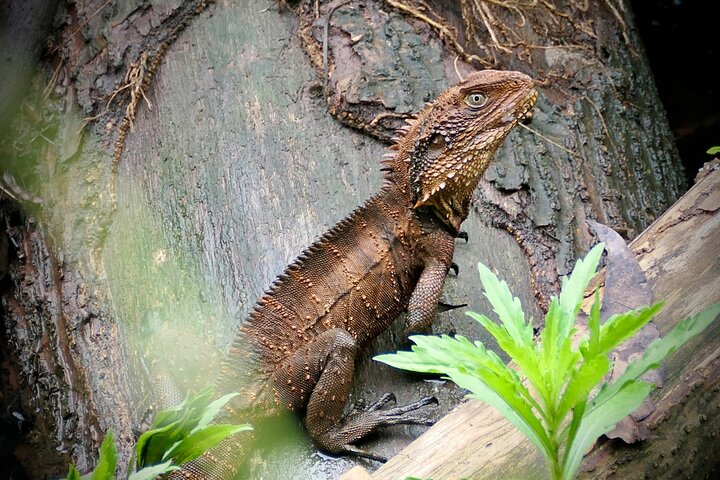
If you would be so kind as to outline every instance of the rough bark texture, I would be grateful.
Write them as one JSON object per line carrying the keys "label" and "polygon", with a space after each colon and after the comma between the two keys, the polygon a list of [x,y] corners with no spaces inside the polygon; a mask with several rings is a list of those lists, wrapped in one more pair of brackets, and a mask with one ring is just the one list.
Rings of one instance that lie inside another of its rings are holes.
{"label": "rough bark texture", "polygon": [[[611,1],[529,7],[507,2],[510,8],[483,2],[462,2],[452,9],[433,1],[425,19],[388,1],[316,2],[299,2],[290,9],[273,2],[218,2],[206,9],[205,2],[120,2],[96,0],[60,4],[49,70],[35,88],[3,148],[4,186],[43,229],[13,218],[15,255],[24,243],[48,254],[11,259],[12,284],[3,295],[5,335],[11,340],[29,331],[28,342],[11,341],[9,353],[20,365],[23,409],[48,415],[48,430],[74,444],[73,459],[88,467],[101,431],[111,425],[120,437],[122,458],[127,458],[132,426],[140,425],[146,404],[145,369],[157,362],[181,372],[189,386],[212,375],[212,365],[255,300],[283,267],[318,235],[379,189],[379,159],[385,146],[361,132],[340,126],[328,113],[386,140],[397,121],[455,81],[451,29],[438,36],[441,23],[456,27],[458,43],[467,51],[457,66],[462,73],[486,63],[523,71],[544,82],[533,128],[575,153],[571,154],[523,130],[512,134],[478,192],[476,206],[465,225],[471,242],[457,245],[455,260],[462,272],[446,283],[445,300],[485,311],[473,266],[480,260],[503,273],[535,319],[574,257],[590,241],[582,222],[589,217],[630,233],[639,232],[672,203],[682,190],[682,172],[628,11]],[[332,478],[356,462],[352,459],[320,460],[291,421],[291,432],[269,447],[272,453],[256,467],[256,474],[286,478]],[[360,361],[353,399],[373,399],[390,388],[402,403],[428,393],[440,397],[439,418],[464,394],[443,382],[420,382],[367,360]],[[390,456],[421,431],[415,427],[394,430],[364,446]],[[435,331],[456,331],[472,338],[482,337],[474,323],[457,311],[441,314]],[[72,405],[79,420],[61,431],[63,410],[37,407],[60,392],[55,405]],[[395,329],[372,344],[369,353],[394,350],[402,340]],[[24,359],[33,356],[32,348],[47,349],[52,361],[33,374]],[[112,173],[116,139],[126,140],[117,176]],[[103,114],[113,92],[121,88],[107,111],[79,134],[83,116]],[[125,126],[134,118],[135,128],[126,135]],[[51,318],[58,327],[41,328]]]}

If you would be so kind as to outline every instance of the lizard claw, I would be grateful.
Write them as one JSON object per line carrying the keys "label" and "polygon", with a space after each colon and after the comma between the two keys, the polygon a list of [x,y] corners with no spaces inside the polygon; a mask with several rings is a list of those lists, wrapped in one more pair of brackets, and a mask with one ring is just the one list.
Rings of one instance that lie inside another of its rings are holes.
{"label": "lizard claw", "polygon": [[438,302],[438,310],[439,312],[443,312],[460,308],[466,307],[468,304],[450,304],[442,302]]}
{"label": "lizard claw", "polygon": [[[434,420],[410,414],[422,407],[432,404],[439,405],[438,400],[433,396],[424,397],[410,404],[386,409],[381,408],[387,404],[396,400],[395,395],[391,393],[385,393],[375,402],[365,409],[349,416],[349,424],[345,425],[343,430],[354,434],[345,440],[354,441],[363,437],[354,435],[358,428],[364,430],[368,433],[376,428],[394,425],[415,425],[430,426],[434,424]],[[383,463],[387,461],[385,457],[359,448],[349,443],[344,443],[334,452],[345,452]]]}
{"label": "lizard claw", "polygon": [[377,400],[366,408],[364,409],[366,412],[370,412],[379,410],[383,407],[388,403],[392,402],[396,402],[396,398],[394,394],[390,392],[386,392]]}
{"label": "lizard claw", "polygon": [[342,447],[345,452],[353,454],[359,457],[365,458],[376,461],[382,463],[387,463],[387,458],[381,455],[375,454],[366,450],[361,449],[351,444],[347,444]]}

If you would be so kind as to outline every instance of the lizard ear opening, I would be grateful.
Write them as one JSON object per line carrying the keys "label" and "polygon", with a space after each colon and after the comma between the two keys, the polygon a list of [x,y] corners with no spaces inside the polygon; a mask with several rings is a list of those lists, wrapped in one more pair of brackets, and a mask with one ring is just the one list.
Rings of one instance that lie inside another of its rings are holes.
{"label": "lizard ear opening", "polygon": [[444,150],[446,146],[446,141],[442,134],[435,133],[430,140],[429,145],[430,150],[437,151]]}

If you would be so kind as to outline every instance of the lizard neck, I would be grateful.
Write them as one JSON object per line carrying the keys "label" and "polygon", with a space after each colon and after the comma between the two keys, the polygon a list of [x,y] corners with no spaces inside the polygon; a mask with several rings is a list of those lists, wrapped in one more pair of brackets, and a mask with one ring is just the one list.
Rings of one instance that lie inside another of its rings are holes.
{"label": "lizard neck", "polygon": [[473,192],[479,181],[479,177],[470,179],[460,187],[452,191],[443,192],[433,197],[431,201],[420,205],[417,196],[412,187],[410,176],[410,165],[414,160],[409,153],[396,143],[383,158],[383,167],[385,186],[393,186],[406,200],[409,209],[425,215],[432,215],[442,222],[453,236],[457,236],[460,230],[460,225],[467,218]]}

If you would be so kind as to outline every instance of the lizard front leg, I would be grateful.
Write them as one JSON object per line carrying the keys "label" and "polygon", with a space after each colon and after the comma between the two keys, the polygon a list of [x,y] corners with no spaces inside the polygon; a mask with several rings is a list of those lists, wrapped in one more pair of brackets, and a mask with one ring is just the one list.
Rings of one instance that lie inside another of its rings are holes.
{"label": "lizard front leg", "polygon": [[408,305],[408,312],[405,324],[405,335],[416,333],[428,333],[435,315],[443,285],[448,272],[452,265],[452,259],[454,251],[455,240],[450,234],[443,231],[438,231],[423,237],[423,241],[420,245],[423,258],[425,264],[418,281],[411,295]]}
{"label": "lizard front leg", "polygon": [[353,336],[345,330],[336,328],[324,332],[308,345],[296,352],[279,367],[273,376],[278,401],[293,410],[300,410],[306,406],[305,424],[309,434],[318,446],[330,453],[348,452],[378,460],[383,458],[361,450],[352,444],[379,427],[400,424],[430,424],[429,420],[411,414],[414,410],[436,401],[430,397],[409,405],[386,409],[381,408],[394,397],[387,395],[364,411],[355,412],[344,417],[343,413],[347,402],[352,382],[357,345]]}

